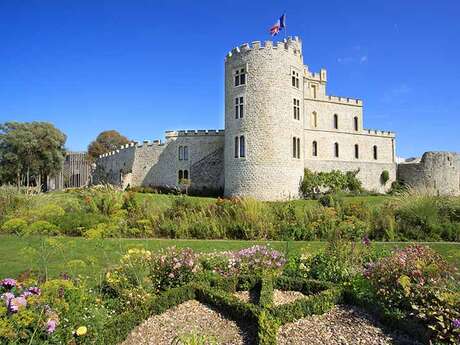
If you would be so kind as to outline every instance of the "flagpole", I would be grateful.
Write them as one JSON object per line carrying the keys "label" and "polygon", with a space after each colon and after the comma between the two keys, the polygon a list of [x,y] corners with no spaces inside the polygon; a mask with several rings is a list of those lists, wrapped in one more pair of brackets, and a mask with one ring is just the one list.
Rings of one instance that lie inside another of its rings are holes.
{"label": "flagpole", "polygon": [[287,31],[286,16],[286,11],[284,11],[284,18],[285,32],[285,39],[288,37],[286,37],[287,35]]}

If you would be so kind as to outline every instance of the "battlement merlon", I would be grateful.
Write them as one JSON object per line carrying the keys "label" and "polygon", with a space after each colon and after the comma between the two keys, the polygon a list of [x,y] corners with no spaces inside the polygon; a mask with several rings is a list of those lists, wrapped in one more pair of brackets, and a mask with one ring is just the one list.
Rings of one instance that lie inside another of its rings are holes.
{"label": "battlement merlon", "polygon": [[225,133],[223,129],[217,130],[211,129],[213,130],[184,130],[170,131],[166,131],[165,134],[166,140],[177,137],[186,137],[207,136],[224,136],[224,132]]}
{"label": "battlement merlon", "polygon": [[297,36],[293,36],[295,37],[290,37],[282,41],[273,41],[269,40],[262,43],[261,41],[254,41],[250,44],[246,43],[238,47],[233,48],[226,56],[225,60],[231,59],[247,52],[262,49],[271,49],[284,50],[289,52],[297,56],[302,57],[302,44],[301,39]]}

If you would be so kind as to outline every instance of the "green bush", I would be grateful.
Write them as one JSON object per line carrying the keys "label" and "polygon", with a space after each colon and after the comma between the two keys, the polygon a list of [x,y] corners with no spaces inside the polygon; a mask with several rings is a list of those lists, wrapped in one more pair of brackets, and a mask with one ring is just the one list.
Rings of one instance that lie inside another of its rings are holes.
{"label": "green bush", "polygon": [[2,233],[11,234],[21,235],[25,232],[28,225],[26,221],[20,218],[13,218],[3,223],[3,224],[1,228]]}
{"label": "green bush", "polygon": [[381,183],[384,185],[387,183],[390,177],[388,170],[384,170],[384,172],[383,170],[380,176]]}
{"label": "green bush", "polygon": [[51,236],[60,234],[59,229],[57,226],[46,221],[40,220],[35,222],[34,222],[27,227],[25,231],[25,234],[30,235],[42,235]]}
{"label": "green bush", "polygon": [[344,192],[351,192],[358,193],[362,191],[362,182],[356,177],[360,170],[343,172],[337,170],[333,170],[330,172],[313,172],[307,169],[304,170],[304,176],[300,188],[301,193],[307,198],[314,198],[322,192],[326,191],[331,193]]}

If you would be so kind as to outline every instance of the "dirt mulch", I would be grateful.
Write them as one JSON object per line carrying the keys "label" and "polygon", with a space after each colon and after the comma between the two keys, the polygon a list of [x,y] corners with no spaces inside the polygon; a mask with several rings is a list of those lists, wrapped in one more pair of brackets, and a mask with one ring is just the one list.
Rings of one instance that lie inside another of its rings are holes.
{"label": "dirt mulch", "polygon": [[195,300],[191,300],[174,307],[159,315],[154,315],[132,331],[122,345],[170,345],[175,337],[192,333],[214,337],[217,341],[219,345],[237,345],[252,344],[254,340],[255,328],[244,325],[239,325],[235,322],[227,318],[212,308]]}
{"label": "dirt mulch", "polygon": [[287,324],[281,327],[278,336],[278,345],[288,344],[293,345],[356,345],[360,344],[371,345],[420,345],[420,344],[400,334],[391,332],[387,332],[367,314],[353,307],[341,306],[337,306],[327,313],[322,315],[304,318],[292,323]]}

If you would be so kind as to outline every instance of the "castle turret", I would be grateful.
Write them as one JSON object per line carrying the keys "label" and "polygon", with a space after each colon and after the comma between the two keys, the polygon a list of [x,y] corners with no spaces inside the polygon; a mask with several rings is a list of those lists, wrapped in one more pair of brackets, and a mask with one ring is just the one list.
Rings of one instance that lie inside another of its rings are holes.
{"label": "castle turret", "polygon": [[227,55],[225,62],[225,195],[230,196],[248,196],[266,200],[274,200],[296,198],[299,194],[299,187],[303,174],[304,161],[303,100],[303,81],[304,71],[301,42],[297,37],[276,43],[268,41],[263,44],[257,41],[234,49]]}

